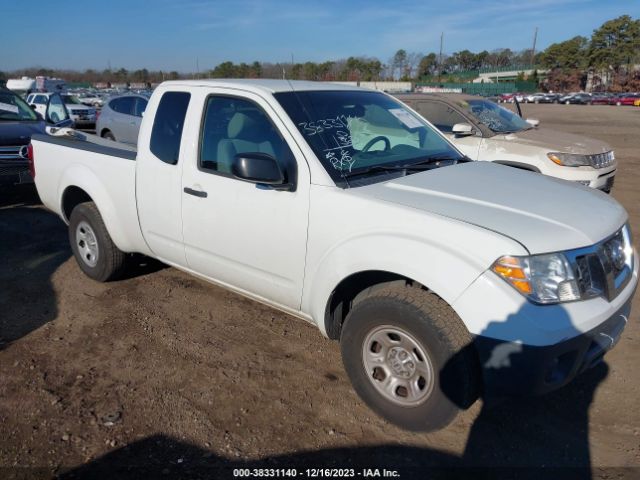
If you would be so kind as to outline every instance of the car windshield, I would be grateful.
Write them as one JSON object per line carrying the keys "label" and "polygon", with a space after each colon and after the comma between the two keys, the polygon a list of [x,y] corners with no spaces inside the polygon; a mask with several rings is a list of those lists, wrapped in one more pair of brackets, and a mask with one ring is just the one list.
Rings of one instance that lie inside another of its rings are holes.
{"label": "car windshield", "polygon": [[72,95],[62,95],[63,99],[65,104],[71,104],[82,105],[82,104],[78,99],[78,98]]}
{"label": "car windshield", "polygon": [[359,184],[354,177],[378,177],[382,180],[388,180],[388,175],[402,170],[401,174],[405,175],[419,171],[407,167],[434,161],[433,168],[443,165],[436,160],[456,161],[465,158],[432,127],[396,100],[382,93],[362,91],[305,91],[296,92],[275,93],[276,98],[292,119],[301,133],[336,184],[342,187],[352,187]]}
{"label": "car windshield", "polygon": [[35,121],[39,119],[34,112],[20,96],[8,91],[0,91],[0,121]]}
{"label": "car windshield", "polygon": [[481,123],[496,133],[511,133],[529,129],[533,127],[510,110],[490,101],[480,99],[476,100],[460,101],[459,105],[471,114]]}

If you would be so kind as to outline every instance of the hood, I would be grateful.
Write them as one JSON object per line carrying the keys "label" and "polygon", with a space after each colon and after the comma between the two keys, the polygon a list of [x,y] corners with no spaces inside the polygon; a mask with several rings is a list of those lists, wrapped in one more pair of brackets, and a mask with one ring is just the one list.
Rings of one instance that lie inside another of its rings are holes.
{"label": "hood", "polygon": [[24,145],[29,143],[31,139],[31,135],[35,133],[45,133],[45,121],[36,121],[14,122],[0,121],[0,146],[5,146]]}
{"label": "hood", "polygon": [[533,128],[519,132],[505,135],[498,135],[492,138],[492,141],[499,140],[531,146],[544,148],[548,152],[558,152],[589,155],[603,153],[613,150],[610,146],[604,142],[578,135],[560,132],[547,128],[538,128]]}
{"label": "hood", "polygon": [[533,254],[573,249],[592,245],[612,234],[623,225],[627,218],[627,213],[619,203],[609,196],[593,189],[554,178],[488,162],[470,162],[441,168],[351,190],[353,194],[366,195],[384,201],[398,204],[454,219],[500,233],[517,241]]}

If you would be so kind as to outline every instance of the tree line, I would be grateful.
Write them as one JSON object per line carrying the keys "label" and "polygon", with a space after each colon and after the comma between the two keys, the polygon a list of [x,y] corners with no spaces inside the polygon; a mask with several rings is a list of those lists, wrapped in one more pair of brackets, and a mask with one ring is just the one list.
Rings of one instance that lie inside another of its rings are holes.
{"label": "tree line", "polygon": [[365,81],[388,80],[421,81],[469,81],[478,70],[514,66],[534,65],[549,71],[544,86],[552,90],[568,90],[584,88],[590,73],[595,86],[607,84],[611,90],[640,90],[640,73],[633,67],[640,62],[640,20],[624,15],[606,22],[594,31],[590,38],[579,36],[551,45],[541,52],[535,52],[530,49],[516,51],[506,48],[489,51],[485,50],[475,53],[467,49],[448,54],[408,52],[400,48],[386,63],[375,57],[357,57],[321,62],[289,62],[275,63],[255,61],[249,64],[226,61],[204,72],[181,73],[176,71],[149,70],[145,68],[131,71],[124,68],[99,70],[89,69],[81,71],[39,68],[28,68],[0,74],[0,79],[25,75],[30,76],[42,75],[60,77],[70,82],[153,83],[184,78],[280,78],[328,81]]}

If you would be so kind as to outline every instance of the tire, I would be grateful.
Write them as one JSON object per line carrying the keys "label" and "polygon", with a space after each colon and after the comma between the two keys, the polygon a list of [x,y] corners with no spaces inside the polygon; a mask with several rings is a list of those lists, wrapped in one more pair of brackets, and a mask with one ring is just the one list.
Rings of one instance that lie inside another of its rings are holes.
{"label": "tire", "polygon": [[[477,356],[472,345],[472,338],[460,319],[447,303],[431,292],[405,285],[403,281],[378,285],[368,289],[357,296],[343,326],[340,339],[343,364],[355,390],[370,408],[385,419],[405,429],[415,431],[433,431],[443,428],[453,420],[461,408],[467,408],[478,398],[480,377]],[[406,385],[414,385],[413,392],[400,384],[391,389],[383,386],[387,377]]]}
{"label": "tire", "polygon": [[69,229],[69,238],[72,250],[80,269],[89,277],[100,282],[104,282],[116,279],[124,271],[126,255],[115,246],[105,226],[102,218],[94,202],[86,202],[78,205],[74,208],[70,216]]}
{"label": "tire", "polygon": [[116,141],[116,139],[112,132],[108,130],[107,130],[102,133],[102,137],[109,140],[114,141]]}

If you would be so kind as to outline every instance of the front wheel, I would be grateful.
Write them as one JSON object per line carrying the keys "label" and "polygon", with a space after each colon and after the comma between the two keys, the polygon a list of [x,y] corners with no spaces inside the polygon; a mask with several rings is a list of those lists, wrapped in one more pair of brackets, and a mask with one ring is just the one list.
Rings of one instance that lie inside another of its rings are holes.
{"label": "front wheel", "polygon": [[72,250],[80,269],[89,277],[102,283],[117,278],[123,271],[125,264],[125,254],[115,246],[105,226],[102,218],[94,202],[86,202],[78,205],[73,209],[69,220],[69,237]]}
{"label": "front wheel", "polygon": [[441,299],[431,292],[405,285],[403,281],[371,287],[356,297],[353,307],[346,319],[341,334],[341,351],[345,369],[357,393],[378,415],[403,428],[415,431],[433,431],[444,427],[454,419],[460,409],[469,407],[478,396],[479,371],[471,337],[457,314]]}

